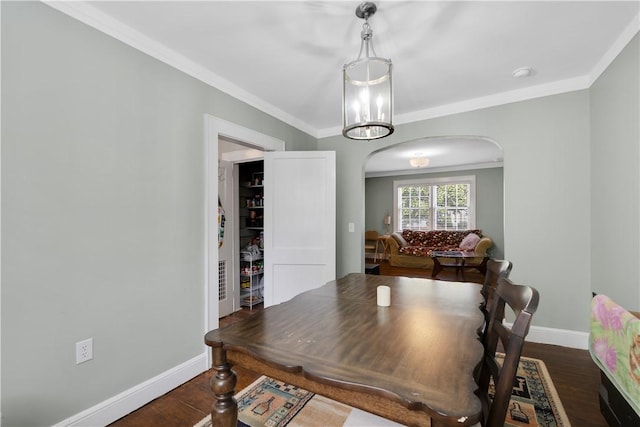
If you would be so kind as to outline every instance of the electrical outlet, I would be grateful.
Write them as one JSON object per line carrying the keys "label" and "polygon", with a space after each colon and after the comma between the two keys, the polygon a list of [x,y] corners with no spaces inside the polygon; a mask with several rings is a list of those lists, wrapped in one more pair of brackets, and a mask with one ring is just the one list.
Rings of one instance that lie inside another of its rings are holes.
{"label": "electrical outlet", "polygon": [[90,360],[93,358],[93,340],[94,339],[90,338],[76,343],[76,365]]}

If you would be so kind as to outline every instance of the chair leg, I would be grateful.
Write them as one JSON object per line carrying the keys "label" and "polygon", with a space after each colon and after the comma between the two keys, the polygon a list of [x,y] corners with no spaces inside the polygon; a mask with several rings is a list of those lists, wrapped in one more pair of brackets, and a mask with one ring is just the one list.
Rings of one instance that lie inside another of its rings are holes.
{"label": "chair leg", "polygon": [[374,252],[374,262],[378,261],[377,260],[378,253],[379,247],[379,242],[377,239],[376,242]]}

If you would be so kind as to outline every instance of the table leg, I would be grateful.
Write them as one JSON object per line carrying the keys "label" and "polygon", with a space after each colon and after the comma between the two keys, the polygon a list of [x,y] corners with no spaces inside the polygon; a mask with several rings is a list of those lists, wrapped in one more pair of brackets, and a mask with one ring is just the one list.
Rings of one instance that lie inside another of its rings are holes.
{"label": "table leg", "polygon": [[481,263],[476,267],[479,272],[484,275],[486,275],[486,268],[489,258],[490,257],[485,255]]}
{"label": "table leg", "polygon": [[432,270],[431,279],[436,278],[437,274],[442,270],[442,267],[439,260],[437,256],[433,256],[435,257],[432,257],[433,262],[433,266]]}
{"label": "table leg", "polygon": [[213,403],[211,413],[212,427],[236,427],[238,412],[237,403],[234,397],[234,391],[237,381],[237,377],[235,373],[231,368],[231,364],[227,362],[226,352],[221,345],[220,347],[212,347],[214,376],[211,377],[210,385],[216,399]]}
{"label": "table leg", "polygon": [[482,275],[486,275],[486,268],[489,258],[488,256],[484,256],[482,260],[479,264],[467,264],[467,268],[471,268],[475,269],[481,273]]}

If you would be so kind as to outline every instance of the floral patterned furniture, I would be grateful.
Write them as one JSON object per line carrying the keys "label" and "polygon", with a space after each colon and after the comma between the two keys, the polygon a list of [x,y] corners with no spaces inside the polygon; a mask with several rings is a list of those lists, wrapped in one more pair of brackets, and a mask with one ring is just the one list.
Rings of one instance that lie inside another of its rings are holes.
{"label": "floral patterned furniture", "polygon": [[390,256],[390,265],[399,267],[422,268],[433,268],[433,261],[430,255],[432,251],[463,250],[474,251],[479,257],[479,262],[493,245],[491,237],[483,236],[481,230],[443,230],[425,231],[403,230],[402,233],[394,232],[387,240]]}
{"label": "floral patterned furniture", "polygon": [[589,350],[592,358],[601,372],[601,385],[599,393],[601,411],[610,426],[640,426],[640,320],[637,313],[629,312],[605,295],[595,295],[592,301],[591,308],[591,324],[589,342]]}

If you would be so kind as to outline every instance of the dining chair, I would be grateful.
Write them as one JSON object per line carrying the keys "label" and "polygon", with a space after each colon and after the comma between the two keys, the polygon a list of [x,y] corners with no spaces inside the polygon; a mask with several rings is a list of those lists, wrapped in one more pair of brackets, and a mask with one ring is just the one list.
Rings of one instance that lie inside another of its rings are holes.
{"label": "dining chair", "polygon": [[492,298],[498,283],[498,278],[503,277],[508,278],[512,268],[512,263],[507,260],[499,260],[491,258],[487,262],[485,275],[483,285],[481,292],[484,298],[484,300],[481,305],[481,309],[485,315],[486,322],[487,321]]}
{"label": "dining chair", "polygon": [[378,232],[374,230],[366,230],[365,233],[365,243],[364,247],[365,253],[365,257],[368,252],[373,252],[374,260],[376,259],[377,252],[378,236]]}
{"label": "dining chair", "polygon": [[[506,416],[521,354],[525,338],[528,334],[532,318],[537,309],[539,300],[539,293],[535,288],[515,284],[506,277],[500,277],[493,298],[489,314],[489,321],[487,332],[483,338],[484,354],[482,362],[479,367],[478,394],[482,404],[482,415],[481,426],[486,427],[500,427],[504,426]],[[506,306],[514,313],[515,319],[510,328],[502,323],[505,316]],[[500,341],[504,354],[504,360],[500,364],[496,358],[496,351],[498,347]],[[494,388],[493,398],[489,393],[491,380],[493,380]]]}

